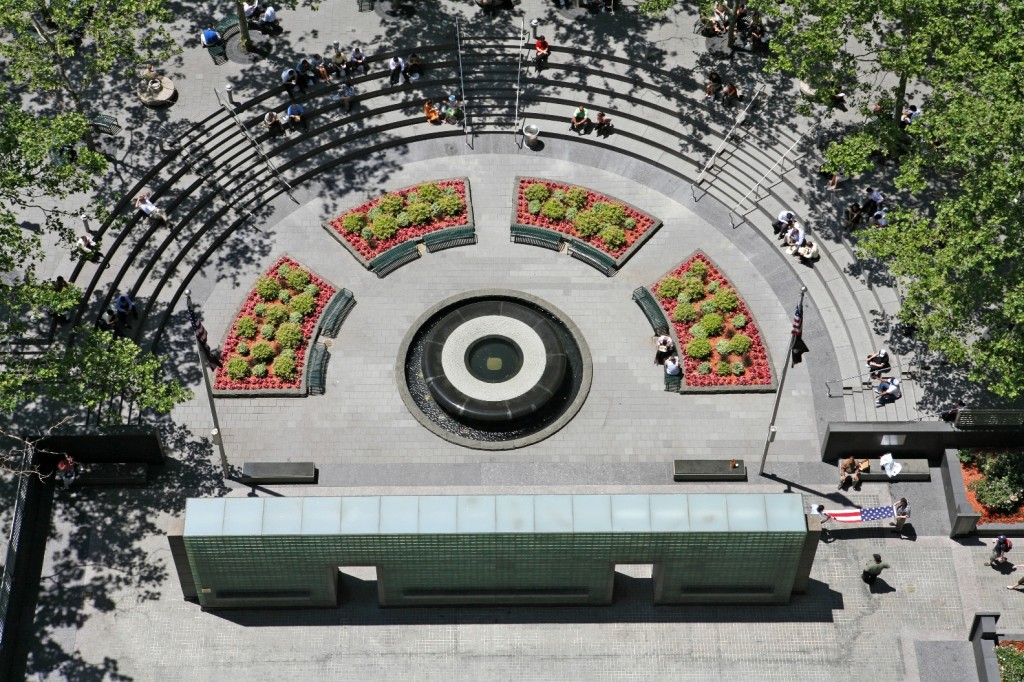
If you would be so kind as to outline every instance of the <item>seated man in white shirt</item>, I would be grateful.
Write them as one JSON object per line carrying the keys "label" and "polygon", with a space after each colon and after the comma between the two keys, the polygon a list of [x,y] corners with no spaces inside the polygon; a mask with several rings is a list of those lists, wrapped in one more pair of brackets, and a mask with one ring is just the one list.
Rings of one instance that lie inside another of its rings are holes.
{"label": "seated man in white shirt", "polygon": [[785,238],[785,243],[788,247],[788,253],[792,255],[796,253],[798,249],[804,246],[806,241],[805,231],[802,225],[798,222],[794,221]]}
{"label": "seated man in white shirt", "polygon": [[889,377],[882,380],[875,390],[878,395],[875,402],[876,407],[881,407],[888,403],[893,402],[902,397],[899,378]]}
{"label": "seated man in white shirt", "polygon": [[276,15],[276,11],[272,6],[268,6],[267,8],[260,17],[259,21],[261,25],[267,26],[276,24],[278,20]]}
{"label": "seated man in white shirt", "polygon": [[255,12],[258,6],[258,0],[254,0],[252,4],[245,2],[243,4],[243,11],[246,18],[251,18]]}
{"label": "seated man in white shirt", "polygon": [[148,192],[139,195],[135,201],[135,206],[149,218],[166,222],[168,216],[156,206],[151,200],[151,196]]}
{"label": "seated man in white shirt", "polygon": [[677,376],[681,375],[681,367],[677,356],[671,356],[665,362],[665,374],[671,376]]}
{"label": "seated man in white shirt", "polygon": [[806,240],[805,245],[797,249],[797,254],[803,262],[811,262],[819,259],[820,255],[818,246],[810,240]]}

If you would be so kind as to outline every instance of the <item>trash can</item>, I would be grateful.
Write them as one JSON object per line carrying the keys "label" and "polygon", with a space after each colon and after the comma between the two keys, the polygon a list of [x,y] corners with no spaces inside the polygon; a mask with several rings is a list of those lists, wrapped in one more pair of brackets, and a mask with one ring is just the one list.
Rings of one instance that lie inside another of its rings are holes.
{"label": "trash can", "polygon": [[532,148],[536,143],[540,134],[540,130],[538,126],[533,124],[528,124],[523,127],[523,132],[526,145]]}

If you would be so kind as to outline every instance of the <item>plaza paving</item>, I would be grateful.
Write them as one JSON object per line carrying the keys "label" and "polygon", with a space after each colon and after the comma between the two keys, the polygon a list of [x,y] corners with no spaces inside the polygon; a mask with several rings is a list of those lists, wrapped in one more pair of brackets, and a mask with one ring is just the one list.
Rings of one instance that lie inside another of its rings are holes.
{"label": "plaza paving", "polygon": [[[999,610],[1007,630],[1024,629],[1017,593],[1003,589],[1009,578],[981,565],[988,552],[978,541],[952,542],[937,470],[929,484],[866,484],[861,492],[836,493],[834,467],[820,463],[820,441],[828,421],[925,417],[944,396],[912,380],[899,406],[873,411],[868,394],[827,395],[825,381],[857,372],[858,358],[889,338],[886,325],[868,324],[899,296],[859,270],[844,267],[851,256],[841,236],[824,245],[831,255],[812,270],[799,267],[762,234],[764,220],[738,226],[722,201],[637,158],[552,138],[540,153],[517,147],[512,133],[477,137],[471,149],[459,139],[429,140],[358,158],[334,176],[318,177],[296,188],[297,203],[279,198],[271,214],[218,253],[188,284],[213,341],[222,339],[255,277],[284,252],[355,295],[357,302],[332,347],[325,395],[298,399],[218,399],[215,404],[228,462],[314,460],[320,470],[319,487],[273,488],[272,494],[309,495],[588,492],[792,492],[832,507],[885,504],[905,494],[913,504],[912,532],[900,539],[883,526],[841,530],[818,550],[810,591],[782,607],[652,607],[650,582],[642,567],[622,567],[612,607],[378,609],[372,582],[349,581],[345,604],[337,610],[205,613],[180,597],[163,532],[189,496],[246,494],[249,490],[221,480],[217,447],[210,443],[211,407],[197,372],[186,325],[169,329],[167,347],[197,396],[161,424],[171,461],[148,489],[60,493],[37,622],[40,635],[29,669],[37,679],[234,680],[260,675],[268,679],[807,680],[974,680],[967,630],[974,611]],[[593,355],[594,383],[582,411],[558,434],[527,448],[500,452],[468,450],[439,439],[413,420],[396,390],[395,354],[410,325],[430,306],[456,293],[490,287],[522,290],[552,303],[579,325]],[[767,470],[781,481],[755,476],[775,395],[680,395],[665,393],[653,357],[652,329],[630,296],[634,287],[651,284],[699,248],[734,282],[754,314],[779,374],[786,359],[792,315],[802,285],[809,287],[804,337],[812,350],[787,378]],[[321,221],[386,190],[446,177],[469,178],[479,243],[425,256],[381,280],[365,270],[320,227]],[[508,241],[515,176],[530,175],[578,183],[627,201],[665,221],[659,232],[611,279],[562,254]],[[230,80],[243,99],[275,83],[277,64],[212,66],[205,52],[188,43],[176,69],[181,99],[169,111],[135,111],[134,141],[157,120],[201,119],[217,106],[211,88]],[[306,54],[335,39],[381,43],[402,37],[400,23],[377,12],[355,13],[353,4],[282,12],[289,49]],[[703,40],[691,33],[692,16],[681,12],[644,29],[672,65],[690,72],[704,68]],[[675,458],[745,459],[753,474],[747,484],[673,484],[670,467]],[[534,0],[526,0],[504,30],[518,29],[519,16],[543,16],[560,39],[600,48],[609,16],[581,23]],[[795,166],[766,202],[784,201],[802,215],[826,218],[807,163]],[[893,566],[871,590],[859,580],[862,563],[876,550]],[[125,190],[153,159],[133,147],[125,149]],[[471,5],[444,1],[440,11],[472,17]],[[617,42],[610,50],[629,54],[634,42]],[[802,135],[813,122],[799,119],[792,123]],[[191,25],[174,27],[192,39]]]}

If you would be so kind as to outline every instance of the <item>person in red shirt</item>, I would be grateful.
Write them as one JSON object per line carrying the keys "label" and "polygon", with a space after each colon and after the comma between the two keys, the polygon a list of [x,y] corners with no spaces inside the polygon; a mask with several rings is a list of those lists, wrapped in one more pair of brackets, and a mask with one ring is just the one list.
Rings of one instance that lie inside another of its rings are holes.
{"label": "person in red shirt", "polygon": [[550,54],[550,47],[544,36],[539,36],[535,46],[536,55],[535,56],[535,68],[539,71],[542,64],[546,64]]}

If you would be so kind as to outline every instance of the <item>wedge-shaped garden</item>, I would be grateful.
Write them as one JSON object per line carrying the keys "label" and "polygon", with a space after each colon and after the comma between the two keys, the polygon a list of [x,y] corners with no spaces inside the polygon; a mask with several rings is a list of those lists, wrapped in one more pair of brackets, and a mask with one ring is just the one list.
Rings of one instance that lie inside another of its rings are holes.
{"label": "wedge-shaped garden", "polygon": [[430,252],[476,242],[468,179],[463,177],[430,182],[397,190],[371,200],[323,223],[323,227],[352,253],[363,266],[382,277],[408,262],[420,257],[418,244],[423,243]]}
{"label": "wedge-shaped garden", "polygon": [[651,290],[673,325],[680,357],[684,361],[683,392],[692,391],[709,392],[725,390],[733,392],[768,392],[776,389],[769,355],[753,316],[735,288],[705,254],[697,252],[654,285]]}
{"label": "wedge-shaped garden", "polygon": [[327,310],[337,301],[350,298],[350,293],[333,286],[292,259],[286,256],[281,258],[260,277],[242,305],[222,347],[222,365],[216,370],[214,391],[217,396],[274,395],[305,395],[307,362],[310,348]]}

